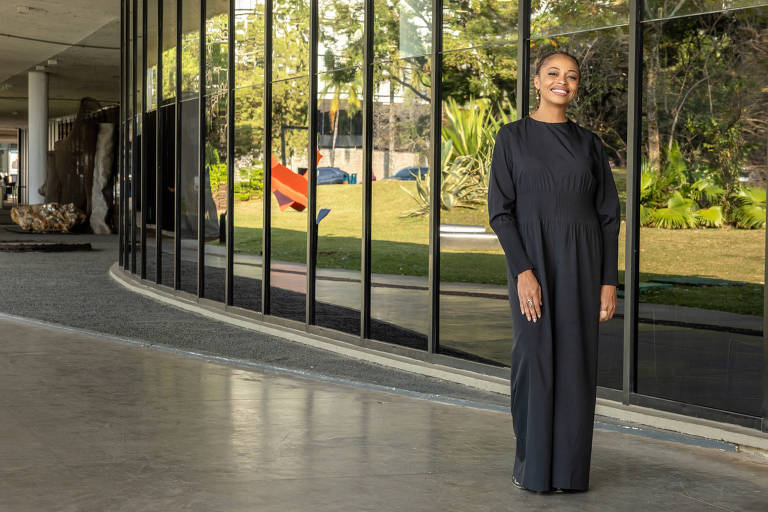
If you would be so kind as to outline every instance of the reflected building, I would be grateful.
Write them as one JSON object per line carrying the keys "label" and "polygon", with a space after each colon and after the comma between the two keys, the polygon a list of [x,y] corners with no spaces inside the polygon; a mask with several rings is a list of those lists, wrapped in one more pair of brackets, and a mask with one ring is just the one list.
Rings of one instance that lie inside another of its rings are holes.
{"label": "reflected building", "polygon": [[764,334],[765,214],[768,96],[760,76],[768,67],[768,2],[555,2],[348,0],[124,0],[122,15],[122,64],[121,191],[121,266],[155,285],[213,308],[375,349],[495,376],[507,377],[515,315],[508,305],[505,258],[489,228],[485,200],[492,141],[499,128],[537,108],[532,78],[537,55],[563,47],[581,59],[580,98],[569,107],[568,117],[599,135],[609,152],[623,208],[619,258],[619,308],[613,320],[600,324],[599,397],[766,430],[768,345]]}

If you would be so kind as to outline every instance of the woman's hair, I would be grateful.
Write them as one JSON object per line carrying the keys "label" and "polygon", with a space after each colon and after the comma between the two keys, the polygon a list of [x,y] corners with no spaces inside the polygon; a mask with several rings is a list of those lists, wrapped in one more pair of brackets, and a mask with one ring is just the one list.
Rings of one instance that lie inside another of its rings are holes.
{"label": "woman's hair", "polygon": [[575,62],[580,75],[580,64],[578,59],[573,55],[567,51],[563,50],[553,50],[539,56],[536,62],[534,75],[539,75],[540,70],[544,62],[550,57],[554,55],[564,55],[570,58]]}

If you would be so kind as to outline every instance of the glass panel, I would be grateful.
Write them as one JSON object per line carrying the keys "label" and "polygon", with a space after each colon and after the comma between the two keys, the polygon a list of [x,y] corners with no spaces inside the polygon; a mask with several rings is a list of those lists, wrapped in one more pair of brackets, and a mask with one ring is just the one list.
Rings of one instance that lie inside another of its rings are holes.
{"label": "glass panel", "polygon": [[228,6],[229,0],[206,0],[206,87],[205,94],[218,96],[222,95],[226,96],[228,60]]}
{"label": "glass panel", "polygon": [[143,249],[141,245],[142,235],[141,212],[142,168],[141,137],[143,125],[142,113],[144,101],[143,95],[145,88],[142,81],[144,77],[143,69],[144,56],[143,45],[144,35],[142,31],[143,18],[142,1],[137,1],[136,6],[136,28],[135,32],[136,42],[136,60],[135,67],[136,73],[134,86],[135,101],[134,130],[133,157],[135,161],[134,178],[135,183],[133,208],[134,206],[134,223],[136,235],[135,251],[136,255],[136,272],[140,273],[142,269],[142,253]]}
{"label": "glass panel", "polygon": [[[510,0],[482,0],[478,1],[460,0],[443,0],[443,47],[445,51],[461,49],[485,45],[489,43],[505,43],[517,41],[517,31],[518,15],[517,10],[518,2]],[[488,48],[483,51],[484,56],[492,56],[492,48]],[[504,69],[498,69],[500,73]]]}
{"label": "glass panel", "polygon": [[319,14],[318,64],[321,72],[359,65],[362,63],[364,38],[363,34],[364,12],[364,2],[360,0],[319,0]]}
{"label": "glass panel", "polygon": [[228,0],[208,0],[206,4],[206,58],[205,62],[206,128],[205,164],[204,183],[205,262],[204,297],[222,302],[225,300],[227,180],[227,109],[228,29]]}
{"label": "glass panel", "polygon": [[146,240],[147,253],[146,258],[147,271],[146,278],[150,280],[156,280],[157,274],[156,255],[157,257],[156,226],[156,147],[157,110],[145,113],[144,127],[142,139],[145,146],[144,177],[146,184],[145,206],[146,210],[146,227],[147,231]]}
{"label": "glass panel", "polygon": [[272,91],[272,143],[271,181],[272,185],[271,212],[271,314],[304,322],[305,316],[307,225],[306,211],[307,199],[307,182],[305,174],[308,167],[307,149],[308,145],[308,110],[309,82],[306,78],[275,82]]}
{"label": "glass panel", "polygon": [[530,30],[532,38],[585,30],[628,24],[629,13],[627,0],[619,0],[610,2],[590,0],[586,1],[558,0],[554,1],[542,0],[532,0],[531,7],[531,25]]}
{"label": "glass panel", "polygon": [[204,192],[205,202],[205,290],[204,297],[223,302],[225,298],[226,238],[227,180],[227,98],[225,90],[223,95],[208,96],[206,103],[206,119],[205,188]]}
{"label": "glass panel", "polygon": [[[516,80],[516,45],[482,47],[445,54],[443,65],[443,147],[442,178],[445,197],[441,212],[440,352],[495,365],[509,365],[509,356],[512,346],[512,321],[518,317],[511,315],[507,297],[506,260],[495,235],[488,225],[487,192],[487,174],[496,133],[501,126],[516,119],[515,98],[507,93],[516,89],[508,85]],[[465,178],[470,185],[460,189],[452,185]],[[462,133],[479,133],[478,137],[462,137]]]}
{"label": "glass panel", "polygon": [[274,0],[273,5],[273,79],[277,80],[304,75],[308,74],[309,62],[309,0]]}
{"label": "glass panel", "polygon": [[234,270],[233,305],[261,312],[261,288],[263,267],[262,258],[263,202],[264,141],[263,116],[263,99],[264,91],[262,87],[248,87],[235,90],[235,143],[234,182]]}
{"label": "glass panel", "polygon": [[263,84],[264,80],[264,5],[263,0],[238,0],[236,4],[235,19],[236,26],[235,35],[235,79],[237,88]]}
{"label": "glass panel", "polygon": [[161,143],[162,172],[161,176],[162,206],[162,270],[161,283],[172,287],[174,283],[174,263],[175,203],[176,199],[175,188],[175,105],[170,104],[161,107],[160,112],[162,116],[162,138]]}
{"label": "glass panel", "polygon": [[387,59],[402,59],[429,55],[431,51],[431,24],[432,4],[430,0],[376,0],[374,7],[374,53],[376,58]]}
{"label": "glass panel", "polygon": [[735,9],[768,5],[765,0],[653,0],[646,0],[644,19],[649,20],[654,20],[694,14],[720,11],[726,9]]}
{"label": "glass panel", "polygon": [[156,161],[155,157],[157,108],[157,59],[158,37],[157,0],[147,0],[147,50],[145,67],[146,71],[145,97],[147,112],[144,117],[142,138],[144,146],[143,178],[145,183],[144,209],[146,210],[146,265],[147,269],[146,274],[147,279],[154,280],[157,273],[156,262],[157,246],[155,237],[156,231],[155,199],[156,195]]}
{"label": "glass panel", "polygon": [[200,4],[199,0],[183,0],[182,9],[182,94],[184,99],[199,91],[200,75]]}
{"label": "glass panel", "polygon": [[428,179],[428,157],[430,134],[429,60],[410,59],[390,62],[376,66],[374,71],[373,158],[373,173],[376,179],[372,186],[372,242],[371,259],[372,269],[371,312],[372,338],[426,350],[429,321],[429,300],[427,288],[429,231],[427,216],[416,213],[429,208],[424,200],[414,200],[421,197],[416,186]]}
{"label": "glass panel", "polygon": [[125,50],[125,120],[124,135],[125,139],[124,172],[124,205],[125,209],[124,214],[123,230],[125,254],[124,263],[124,268],[129,269],[133,257],[132,236],[133,214],[133,191],[132,187],[133,177],[133,111],[133,64],[134,60],[133,43],[134,36],[133,32],[135,24],[133,20],[133,2],[127,2],[126,35],[127,44]]}
{"label": "glass panel", "polygon": [[347,68],[320,75],[318,103],[319,116],[318,137],[318,149],[322,159],[318,162],[317,214],[318,230],[316,292],[316,321],[319,325],[354,334],[360,334],[361,290],[360,286],[362,219],[362,187],[357,185],[362,182],[362,76],[360,68]]}
{"label": "glass panel", "polygon": [[164,101],[172,100],[176,95],[176,32],[177,4],[176,0],[163,0],[163,6],[163,92],[162,96]]}
{"label": "glass panel", "polygon": [[157,109],[157,59],[158,37],[157,0],[147,0],[147,31],[148,29],[146,68],[147,72],[146,79],[147,83],[146,94],[147,110],[149,111]]}
{"label": "glass panel", "polygon": [[763,330],[763,300],[765,251],[765,178],[768,172],[765,119],[768,115],[763,71],[768,68],[768,39],[757,35],[768,35],[768,8],[701,15],[645,24],[644,30],[643,123],[640,256],[640,290],[638,356],[638,391],[643,394],[756,416],[762,415]]}
{"label": "glass panel", "polygon": [[198,166],[199,157],[198,150],[200,138],[199,133],[199,102],[195,97],[181,102],[181,140],[179,185],[180,201],[180,223],[178,227],[181,240],[181,289],[191,293],[197,294],[198,248],[198,215],[199,193]]}

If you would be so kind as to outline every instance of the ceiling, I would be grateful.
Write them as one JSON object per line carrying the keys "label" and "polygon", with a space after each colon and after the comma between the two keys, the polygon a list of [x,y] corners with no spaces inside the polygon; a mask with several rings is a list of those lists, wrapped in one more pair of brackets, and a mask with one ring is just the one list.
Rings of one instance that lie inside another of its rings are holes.
{"label": "ceiling", "polygon": [[[49,74],[49,117],[57,117],[76,113],[80,99],[88,95],[104,103],[116,103],[119,99],[120,51],[120,0],[12,0],[3,2],[3,11],[0,17],[0,129],[23,128],[27,123],[27,72],[43,64]],[[49,59],[54,59],[56,63],[49,63]]]}

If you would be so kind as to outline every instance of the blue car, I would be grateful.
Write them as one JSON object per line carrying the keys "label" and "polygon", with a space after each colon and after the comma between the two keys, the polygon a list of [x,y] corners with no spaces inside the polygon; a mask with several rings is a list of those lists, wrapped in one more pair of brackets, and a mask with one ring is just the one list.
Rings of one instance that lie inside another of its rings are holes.
{"label": "blue car", "polygon": [[317,167],[317,185],[337,184],[349,183],[349,174],[337,167]]}
{"label": "blue car", "polygon": [[415,181],[417,173],[419,175],[420,179],[424,179],[428,172],[428,166],[413,166],[401,169],[394,174],[390,179],[399,180]]}

